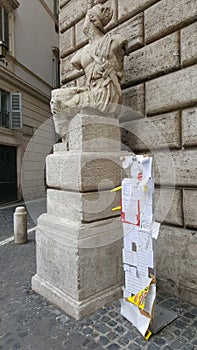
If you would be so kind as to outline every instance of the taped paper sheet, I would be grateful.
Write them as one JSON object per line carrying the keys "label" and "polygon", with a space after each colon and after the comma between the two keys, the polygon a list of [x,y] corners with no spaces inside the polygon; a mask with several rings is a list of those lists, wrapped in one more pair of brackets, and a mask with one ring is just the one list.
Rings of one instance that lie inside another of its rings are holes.
{"label": "taped paper sheet", "polygon": [[124,264],[124,271],[125,271],[129,272],[131,276],[136,277],[137,275],[137,268],[126,264]]}
{"label": "taped paper sheet", "polygon": [[130,292],[133,294],[137,294],[142,290],[149,286],[152,280],[151,278],[145,277],[134,277],[133,275],[126,271],[125,274],[125,288]]}
{"label": "taped paper sheet", "polygon": [[129,265],[133,266],[137,266],[137,256],[136,252],[130,251],[126,251],[128,250],[123,249],[123,263]]}
{"label": "taped paper sheet", "polygon": [[123,259],[125,276],[125,287],[123,293],[124,299],[121,304],[121,312],[123,316],[135,326],[147,340],[150,335],[149,329],[150,322],[153,317],[153,309],[156,296],[156,282],[151,270],[155,270],[154,262],[153,239],[158,239],[160,224],[153,222],[153,198],[154,190],[153,167],[153,162],[151,157],[146,157],[139,155],[124,158],[123,167],[130,170],[131,177],[127,178],[122,181],[122,211],[121,216],[123,225],[124,239]]}

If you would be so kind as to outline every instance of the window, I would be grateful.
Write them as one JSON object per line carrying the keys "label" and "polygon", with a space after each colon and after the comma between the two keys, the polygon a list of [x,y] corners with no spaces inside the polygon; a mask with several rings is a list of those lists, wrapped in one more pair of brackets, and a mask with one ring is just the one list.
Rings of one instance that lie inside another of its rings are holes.
{"label": "window", "polygon": [[21,100],[21,93],[9,93],[3,90],[0,90],[0,127],[2,127],[14,129],[21,129],[22,127],[22,121]]}
{"label": "window", "polygon": [[0,7],[0,42],[2,42],[6,47],[8,51],[9,49],[9,16],[6,10],[1,6]]}
{"label": "window", "polygon": [[9,128],[9,119],[10,101],[10,94],[2,90],[0,90],[0,126],[4,127]]}

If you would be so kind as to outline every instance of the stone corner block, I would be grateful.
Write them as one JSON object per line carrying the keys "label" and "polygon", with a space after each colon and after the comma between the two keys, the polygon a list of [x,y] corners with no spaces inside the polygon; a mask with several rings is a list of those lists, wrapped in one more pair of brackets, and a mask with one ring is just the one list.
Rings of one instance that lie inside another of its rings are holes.
{"label": "stone corner block", "polygon": [[117,216],[117,212],[112,212],[112,208],[120,206],[120,192],[110,193],[110,191],[105,191],[93,192],[81,193],[69,191],[56,190],[52,189],[47,189],[47,211],[49,215],[55,216],[61,218],[67,218],[70,220],[84,222],[92,222],[103,219],[109,218],[113,216]]}
{"label": "stone corner block", "polygon": [[121,148],[119,121],[116,119],[111,118],[102,116],[98,116],[78,114],[74,117],[70,123],[69,130],[69,150],[71,151],[75,150],[87,152],[105,152],[109,151],[114,152],[120,152]]}
{"label": "stone corner block", "polygon": [[120,157],[124,156],[126,152],[104,152],[106,153],[98,152],[75,152],[70,151],[65,153],[61,152],[48,156],[46,160],[47,185],[52,188],[77,191],[82,192],[86,192],[102,190],[108,190],[120,185],[122,176],[122,169]]}

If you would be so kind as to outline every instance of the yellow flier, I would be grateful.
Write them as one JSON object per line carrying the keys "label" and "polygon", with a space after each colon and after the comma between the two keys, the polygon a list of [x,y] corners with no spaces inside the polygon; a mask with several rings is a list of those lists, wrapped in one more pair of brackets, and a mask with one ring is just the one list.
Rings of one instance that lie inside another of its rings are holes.
{"label": "yellow flier", "polygon": [[132,303],[137,306],[141,309],[144,310],[146,298],[147,295],[149,290],[149,287],[146,287],[145,289],[141,291],[137,294],[131,297],[126,298],[127,301],[131,303]]}

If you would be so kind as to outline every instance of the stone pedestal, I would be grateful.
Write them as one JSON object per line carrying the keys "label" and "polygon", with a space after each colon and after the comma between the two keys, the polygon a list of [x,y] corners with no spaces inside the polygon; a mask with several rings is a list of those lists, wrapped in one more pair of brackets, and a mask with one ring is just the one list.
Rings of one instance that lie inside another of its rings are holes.
{"label": "stone pedestal", "polygon": [[53,303],[60,307],[67,313],[77,319],[83,318],[108,303],[120,297],[123,281],[122,256],[122,226],[117,212],[112,213],[111,209],[120,205],[120,194],[110,193],[110,189],[120,185],[122,174],[120,158],[122,154],[121,148],[119,124],[118,120],[99,116],[77,115],[70,124],[69,135],[69,151],[66,151],[66,146],[62,144],[55,145],[53,154],[47,157],[47,183],[49,187],[47,195],[47,213],[40,216],[36,233],[37,249],[37,273],[32,279],[32,288]]}

